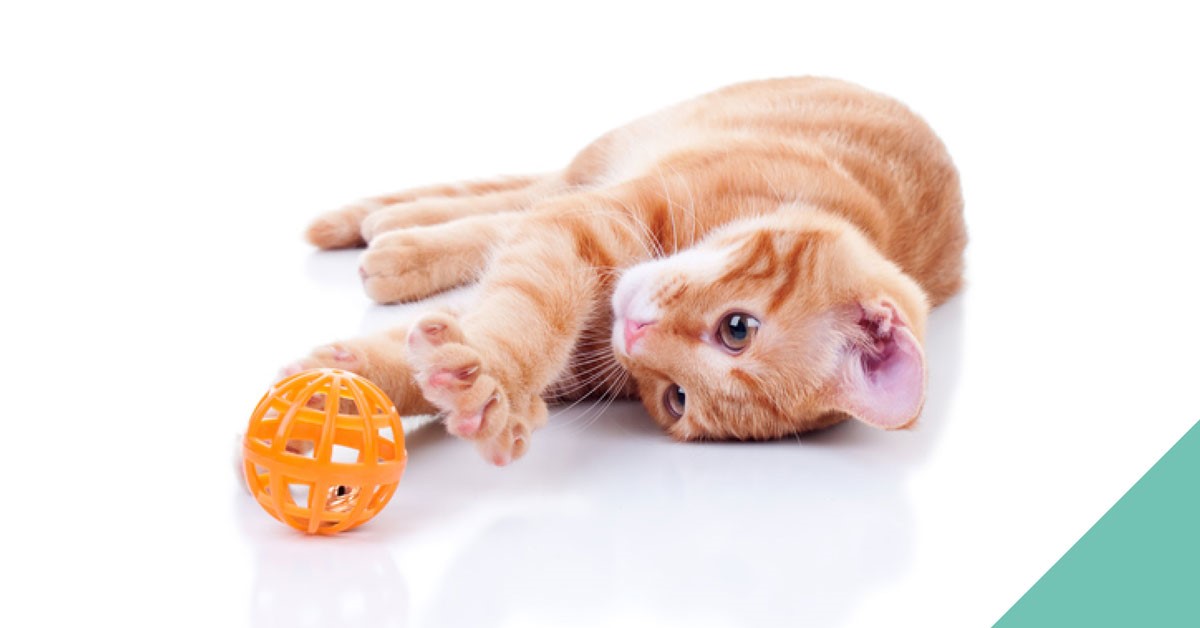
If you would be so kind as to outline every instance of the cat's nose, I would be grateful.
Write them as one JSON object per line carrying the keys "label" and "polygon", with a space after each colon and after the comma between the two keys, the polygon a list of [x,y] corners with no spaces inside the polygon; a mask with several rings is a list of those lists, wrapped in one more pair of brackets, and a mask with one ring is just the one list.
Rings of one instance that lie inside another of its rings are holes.
{"label": "cat's nose", "polygon": [[653,325],[653,321],[645,322],[641,322],[631,319],[626,319],[624,329],[625,348],[627,354],[631,353],[636,342],[648,332],[651,325]]}

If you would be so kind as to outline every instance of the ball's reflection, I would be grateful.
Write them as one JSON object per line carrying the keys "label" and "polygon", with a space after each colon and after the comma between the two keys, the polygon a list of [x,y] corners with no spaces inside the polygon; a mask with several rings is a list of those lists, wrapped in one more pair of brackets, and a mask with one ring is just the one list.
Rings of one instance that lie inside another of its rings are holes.
{"label": "ball's reflection", "polygon": [[255,559],[255,571],[251,602],[251,623],[258,628],[316,626],[324,627],[353,626],[358,628],[407,626],[408,602],[404,581],[386,547],[379,544],[359,542],[352,538],[304,538],[283,530],[275,530],[279,538],[258,538]]}

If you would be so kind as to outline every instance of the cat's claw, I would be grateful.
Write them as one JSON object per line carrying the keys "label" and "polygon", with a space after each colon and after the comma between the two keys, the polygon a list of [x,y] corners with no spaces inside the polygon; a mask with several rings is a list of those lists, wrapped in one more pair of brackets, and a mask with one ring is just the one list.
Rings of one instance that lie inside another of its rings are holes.
{"label": "cat's claw", "polygon": [[426,400],[442,410],[447,430],[454,435],[475,441],[482,456],[493,464],[504,465],[520,457],[526,451],[531,428],[546,417],[545,404],[535,395],[528,395],[517,413],[504,386],[489,372],[478,353],[466,344],[462,331],[454,317],[447,314],[432,314],[424,317],[411,328],[407,341],[418,384]]}

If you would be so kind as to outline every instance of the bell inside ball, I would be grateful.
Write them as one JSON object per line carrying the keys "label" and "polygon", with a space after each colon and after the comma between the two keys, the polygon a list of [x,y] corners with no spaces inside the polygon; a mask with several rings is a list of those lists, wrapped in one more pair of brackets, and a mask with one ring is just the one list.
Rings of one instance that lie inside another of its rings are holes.
{"label": "bell inside ball", "polygon": [[407,461],[402,425],[394,405],[378,387],[361,376],[337,369],[316,369],[295,374],[280,381],[265,394],[252,414],[243,443],[244,473],[248,488],[257,501],[272,517],[309,534],[335,534],[363,524],[380,512],[395,492]]}
{"label": "bell inside ball", "polygon": [[359,487],[349,487],[342,485],[338,485],[329,489],[326,499],[326,510],[333,512],[346,512],[352,510],[358,500],[361,490]]}

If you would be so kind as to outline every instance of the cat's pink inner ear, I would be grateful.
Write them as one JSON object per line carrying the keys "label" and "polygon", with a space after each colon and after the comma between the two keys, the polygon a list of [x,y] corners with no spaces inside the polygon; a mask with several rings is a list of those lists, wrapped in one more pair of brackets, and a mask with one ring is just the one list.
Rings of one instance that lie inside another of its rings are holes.
{"label": "cat's pink inner ear", "polygon": [[881,308],[886,313],[880,317],[880,310],[865,309],[861,325],[874,341],[873,347],[853,347],[847,350],[838,393],[839,401],[844,411],[869,424],[886,429],[898,429],[908,426],[916,419],[923,405],[926,375],[924,358],[920,343],[896,313],[893,307]]}

